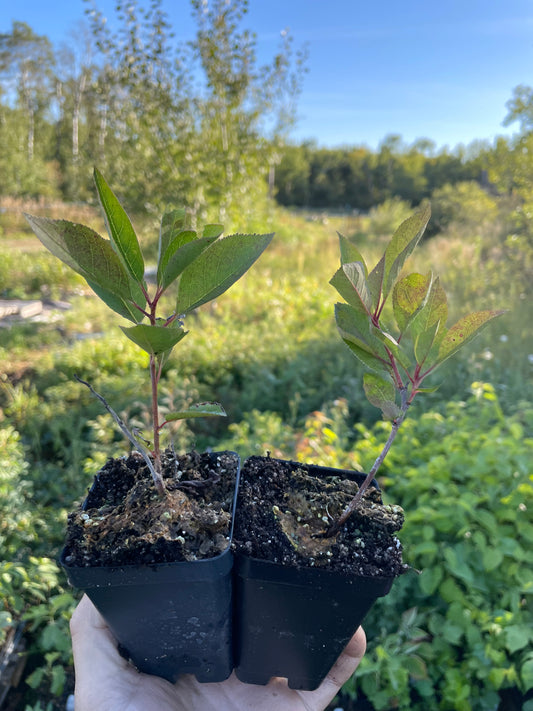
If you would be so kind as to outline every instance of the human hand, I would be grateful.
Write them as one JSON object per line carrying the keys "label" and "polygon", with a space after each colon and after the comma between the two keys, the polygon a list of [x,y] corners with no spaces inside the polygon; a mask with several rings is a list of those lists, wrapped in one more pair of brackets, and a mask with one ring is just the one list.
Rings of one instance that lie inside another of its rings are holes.
{"label": "human hand", "polygon": [[244,711],[249,708],[255,711],[323,711],[341,687],[355,671],[366,649],[366,640],[362,627],[358,630],[318,689],[314,691],[299,691],[290,689],[285,679],[274,677],[266,687],[241,683],[233,673],[227,680],[219,683],[199,683],[193,675],[184,675],[174,684],[158,677],[140,673],[118,653],[116,642],[105,622],[88,598],[84,596],[73,614],[71,625],[76,680],[75,699],[75,711],[186,711]]}

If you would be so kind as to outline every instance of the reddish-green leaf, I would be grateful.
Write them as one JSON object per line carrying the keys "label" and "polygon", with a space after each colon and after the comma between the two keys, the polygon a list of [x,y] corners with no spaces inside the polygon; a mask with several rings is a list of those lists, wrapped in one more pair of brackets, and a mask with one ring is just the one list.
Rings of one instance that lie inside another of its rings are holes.
{"label": "reddish-green leaf", "polygon": [[352,336],[344,336],[341,331],[341,336],[344,342],[350,350],[361,363],[371,370],[379,372],[389,373],[389,369],[383,359],[377,357],[370,352],[365,344]]}
{"label": "reddish-green leaf", "polygon": [[379,261],[369,274],[367,282],[369,291],[371,298],[373,310],[376,311],[381,300],[383,289],[383,283],[384,265],[385,261],[383,255]]}
{"label": "reddish-green leaf", "polygon": [[411,320],[423,303],[431,283],[431,275],[424,276],[418,273],[412,273],[397,282],[393,290],[393,306],[394,314],[400,333],[405,331]]}
{"label": "reddish-green leaf", "polygon": [[339,268],[330,281],[330,283],[347,302],[354,308],[364,314],[370,315],[371,311],[371,298],[366,284],[365,269],[363,264],[359,262],[344,264]]}
{"label": "reddish-green leaf", "polygon": [[447,298],[438,276],[431,283],[429,290],[420,308],[413,318],[411,323],[411,327],[416,337],[428,330],[433,328],[434,324],[440,322],[445,327],[448,316]]}
{"label": "reddish-green leaf", "polygon": [[166,421],[171,421],[201,417],[226,416],[226,412],[220,404],[215,402],[203,402],[192,405],[186,409],[181,411],[169,413],[165,415]]}
{"label": "reddish-green leaf", "polygon": [[403,222],[395,232],[391,241],[387,247],[384,255],[383,278],[383,298],[386,299],[401,271],[406,260],[410,255],[418,243],[427,225],[431,213],[429,203],[420,211]]}
{"label": "reddish-green leaf", "polygon": [[400,408],[395,404],[396,390],[393,383],[389,380],[375,373],[365,373],[363,383],[365,394],[370,403],[382,410],[383,415],[385,419],[393,420],[401,414]]}
{"label": "reddish-green leaf", "polygon": [[480,331],[484,327],[492,320],[507,312],[504,310],[486,310],[473,313],[463,317],[453,326],[449,329],[440,345],[436,365],[439,365],[455,353],[464,345],[474,338]]}
{"label": "reddish-green leaf", "polygon": [[433,347],[439,330],[440,322],[438,321],[431,326],[430,326],[425,330],[420,332],[415,338],[414,343],[414,352],[416,361],[418,365],[423,365],[425,362]]}
{"label": "reddish-green leaf", "polygon": [[370,327],[370,333],[374,335],[406,370],[410,370],[411,362],[409,356],[403,351],[402,347],[394,337],[387,332],[372,325]]}
{"label": "reddish-green leaf", "polygon": [[388,372],[387,357],[386,351],[383,345],[370,331],[369,325],[370,321],[368,317],[347,304],[337,303],[335,307],[335,316],[337,327],[342,338],[355,355],[366,365],[374,370]]}
{"label": "reddish-green leaf", "polygon": [[113,247],[131,276],[141,283],[144,277],[144,262],[139,243],[132,225],[125,211],[99,171],[95,167],[94,172],[94,178],[101,204],[104,211],[106,224],[111,242]]}
{"label": "reddish-green leaf", "polygon": [[367,268],[364,259],[357,248],[351,241],[339,233],[338,232],[339,242],[341,265],[355,262],[359,262],[363,265],[365,276],[367,276]]}

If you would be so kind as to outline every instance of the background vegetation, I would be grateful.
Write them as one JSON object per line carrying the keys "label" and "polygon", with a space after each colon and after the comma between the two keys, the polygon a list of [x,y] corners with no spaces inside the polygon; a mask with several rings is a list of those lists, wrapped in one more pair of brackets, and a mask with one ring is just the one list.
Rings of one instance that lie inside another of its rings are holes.
{"label": "background vegetation", "polygon": [[[214,3],[207,17],[193,1],[199,32],[191,46],[176,48],[156,0],[145,14],[122,13],[118,36],[108,37],[97,12],[90,16],[89,38],[97,37],[93,56],[73,53],[68,63],[42,38],[20,22],[0,38],[0,240],[0,299],[41,299],[48,307],[46,320],[12,322],[0,331],[0,642],[16,621],[25,622],[28,654],[25,678],[11,703],[23,710],[61,709],[73,684],[68,619],[76,598],[56,564],[68,510],[81,499],[104,460],[128,449],[105,411],[73,375],[89,380],[124,418],[143,428],[149,400],[145,358],[112,324],[114,319],[76,276],[43,250],[24,224],[21,210],[79,221],[104,231],[89,183],[95,161],[124,199],[147,247],[155,255],[159,209],[185,204],[193,216],[223,218],[229,231],[276,230],[276,240],[249,274],[223,297],[192,316],[200,325],[180,345],[180,357],[168,363],[161,388],[168,407],[200,399],[219,399],[230,414],[227,420],[182,424],[172,433],[177,447],[237,448],[242,456],[269,451],[276,455],[338,467],[369,468],[388,432],[362,394],[360,367],[334,331],[334,293],[328,282],[338,265],[337,230],[377,257],[385,239],[422,199],[430,198],[433,214],[430,231],[412,267],[439,272],[450,298],[451,319],[477,308],[509,308],[507,314],[434,377],[441,388],[417,401],[382,474],[386,498],[405,507],[408,519],[401,535],[411,572],[402,577],[365,623],[370,648],[355,678],[346,685],[339,703],[346,709],[533,709],[533,521],[533,327],[530,316],[533,277],[532,90],[519,86],[509,104],[509,120],[519,120],[521,132],[514,140],[446,152],[425,141],[406,147],[397,136],[386,138],[378,151],[356,148],[328,150],[284,143],[305,65],[289,38],[267,69],[256,67],[253,37],[241,28],[245,3]],[[190,82],[192,61],[204,71],[200,92]],[[140,38],[149,35],[156,51],[147,56]]]}

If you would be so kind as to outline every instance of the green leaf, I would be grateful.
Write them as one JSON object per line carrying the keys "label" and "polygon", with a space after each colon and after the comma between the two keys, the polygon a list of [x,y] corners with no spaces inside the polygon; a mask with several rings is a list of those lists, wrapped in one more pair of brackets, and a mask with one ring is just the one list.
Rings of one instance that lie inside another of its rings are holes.
{"label": "green leaf", "polygon": [[220,238],[214,242],[197,257],[183,272],[180,277],[176,307],[176,313],[186,313],[217,297],[225,291],[243,275],[253,264],[272,240],[274,233],[261,235],[251,235],[235,234]]}
{"label": "green leaf", "polygon": [[203,402],[192,405],[185,410],[166,414],[165,419],[168,421],[201,417],[220,416],[226,416],[226,412],[220,404],[215,402]]}
{"label": "green leaf", "polygon": [[504,310],[486,310],[473,313],[463,317],[452,327],[448,331],[441,342],[437,358],[435,365],[440,365],[463,346],[474,338],[480,331],[484,327],[492,320],[507,312]]}
{"label": "green leaf", "polygon": [[504,557],[503,553],[500,549],[496,548],[488,548],[483,551],[482,557],[482,561],[483,567],[485,571],[490,571],[498,568],[502,562]]}
{"label": "green leaf", "polygon": [[429,203],[420,211],[403,222],[396,231],[393,236],[391,241],[385,250],[383,270],[383,299],[386,299],[390,291],[397,279],[401,271],[406,260],[417,245],[427,225],[431,213]]}
{"label": "green leaf", "polygon": [[400,333],[404,333],[413,317],[421,307],[428,292],[431,282],[431,275],[426,276],[413,272],[396,283],[392,293],[394,314]]}
{"label": "green leaf", "polygon": [[[163,264],[158,271],[158,283],[164,289],[168,288],[186,268],[196,260],[200,254],[212,244],[216,240],[216,236],[204,237],[196,240],[196,232],[180,233],[175,240],[169,247],[164,255]],[[195,237],[179,245],[177,239],[186,234],[191,234]]]}
{"label": "green leaf", "polygon": [[121,327],[126,336],[149,354],[158,355],[171,350],[187,333],[181,327],[144,324],[138,324],[137,326],[129,327]]}
{"label": "green leaf", "polygon": [[330,281],[330,283],[346,301],[349,304],[357,310],[364,314],[370,315],[371,311],[371,299],[366,282],[365,269],[364,265],[360,262],[351,262],[353,263],[344,264],[339,268]]}
{"label": "green leaf", "polygon": [[163,256],[177,233],[184,231],[184,228],[186,216],[186,210],[182,208],[165,212],[162,217],[159,234],[158,255],[158,264],[160,264],[162,256]]}
{"label": "green leaf", "polygon": [[144,262],[139,243],[132,225],[125,211],[99,171],[95,167],[94,172],[94,178],[101,204],[104,211],[106,224],[110,239],[113,246],[131,276],[141,283],[144,277]]}
{"label": "green leaf", "polygon": [[388,363],[386,350],[381,342],[371,331],[371,320],[369,316],[348,304],[337,303],[335,306],[335,321],[340,334],[344,340],[356,344],[358,348],[362,348],[376,358],[381,358],[384,362],[382,368]]}
{"label": "green leaf", "polygon": [[395,402],[396,390],[392,382],[375,373],[365,373],[363,383],[365,394],[370,403],[382,410],[384,418],[392,421],[402,413]]}
{"label": "green leaf", "polygon": [[25,683],[33,689],[37,689],[41,684],[43,680],[45,672],[46,671],[44,667],[38,667],[34,671],[25,678]]}
{"label": "green leaf", "polygon": [[428,394],[433,393],[439,390],[440,386],[441,385],[436,385],[438,386],[428,387],[418,388],[416,389],[417,393],[424,393]]}
{"label": "green leaf", "polygon": [[338,233],[339,242],[341,265],[342,265],[354,262],[360,262],[363,266],[366,278],[368,272],[364,259],[359,251],[351,241],[339,233]]}
{"label": "green leaf", "polygon": [[87,280],[93,282],[103,289],[122,299],[131,299],[131,294],[130,278],[120,259],[113,249],[110,243],[88,227],[63,220],[52,220],[48,218],[31,216],[26,214],[26,218],[36,235],[47,249],[53,254]]}
{"label": "green leaf", "polygon": [[418,578],[418,582],[420,589],[424,595],[433,595],[439,586],[444,576],[442,568],[429,567],[431,568],[424,568],[422,575]]}
{"label": "green leaf", "polygon": [[411,327],[415,336],[417,336],[433,328],[436,322],[440,322],[444,328],[448,317],[448,310],[446,294],[440,283],[439,277],[436,277],[431,283],[426,296],[420,308],[412,320]]}
{"label": "green leaf", "polygon": [[386,348],[407,371],[411,369],[411,361],[408,355],[403,350],[401,346],[392,335],[371,324],[370,327],[370,331]]}
{"label": "green leaf", "polygon": [[385,257],[384,254],[370,273],[369,272],[367,283],[372,302],[374,312],[378,307],[382,296],[383,286],[383,279],[384,271]]}
{"label": "green leaf", "polygon": [[53,665],[51,672],[51,678],[52,676],[50,691],[55,696],[59,696],[62,694],[66,681],[66,672],[63,666]]}
{"label": "green leaf", "polygon": [[158,260],[157,277],[158,284],[160,285],[162,280],[162,276],[166,268],[171,257],[185,245],[196,240],[197,238],[197,233],[193,230],[180,230],[175,233],[170,240],[165,250],[159,258]]}
{"label": "green leaf", "polygon": [[202,237],[207,237],[216,239],[221,236],[224,230],[223,225],[219,224],[210,224],[204,226],[203,230]]}
{"label": "green leaf", "polygon": [[428,673],[427,666],[425,662],[422,658],[417,655],[412,654],[412,655],[406,657],[404,662],[407,669],[409,673],[410,677],[418,681],[429,678]]}
{"label": "green leaf", "polygon": [[352,352],[365,366],[374,371],[388,373],[389,370],[383,360],[377,357],[367,350],[367,348],[365,344],[352,337],[345,337],[341,335],[344,342]]}
{"label": "green leaf", "polygon": [[335,307],[335,318],[338,330],[343,340],[357,358],[366,366],[372,370],[389,374],[389,370],[386,359],[386,352],[380,341],[370,334],[369,324],[370,317],[347,304],[337,303]]}
{"label": "green leaf", "polygon": [[372,304],[371,303],[371,299],[366,280],[366,269],[364,263],[360,262],[350,262],[352,263],[343,264],[342,269],[353,287],[356,291],[367,312],[370,313]]}
{"label": "green leaf", "polygon": [[[533,657],[525,661],[522,665],[520,671],[520,675],[524,690],[529,690],[533,688]],[[533,710],[533,700],[526,702],[523,707],[523,711],[526,711],[526,706],[530,706]]]}
{"label": "green leaf", "polygon": [[529,645],[530,641],[533,639],[533,634],[529,627],[522,625],[511,625],[505,628],[505,633],[506,647],[512,655],[513,653]]}
{"label": "green leaf", "polygon": [[424,364],[435,343],[441,322],[438,321],[420,333],[415,337],[414,346],[414,352],[416,361],[418,365]]}

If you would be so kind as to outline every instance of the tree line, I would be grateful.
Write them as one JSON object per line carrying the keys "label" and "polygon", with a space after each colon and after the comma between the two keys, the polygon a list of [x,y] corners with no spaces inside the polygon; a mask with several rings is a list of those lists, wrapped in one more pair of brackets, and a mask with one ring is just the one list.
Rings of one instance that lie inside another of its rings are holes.
{"label": "tree line", "polygon": [[39,35],[25,22],[14,22],[10,32],[0,35],[0,195],[57,196],[69,200],[87,200],[92,194],[92,164],[96,164],[127,203],[138,210],[156,208],[178,201],[198,217],[214,204],[223,220],[266,199],[266,177],[291,124],[304,70],[304,50],[295,48],[289,32],[281,33],[278,50],[264,66],[257,60],[255,35],[243,27],[248,0],[212,0],[208,5],[199,0],[191,0],[190,7],[196,26],[195,37],[188,43],[176,43],[160,0],[151,0],[147,8],[117,0],[115,31],[92,2],[86,0],[86,19],[71,42],[56,50],[46,36]]}
{"label": "tree line", "polygon": [[179,202],[195,217],[233,221],[239,214],[260,215],[272,195],[281,205],[365,210],[395,196],[414,204],[446,185],[475,180],[505,194],[529,195],[533,161],[533,88],[518,86],[508,104],[507,123],[519,122],[521,132],[513,139],[501,138],[494,143],[439,149],[427,138],[406,146],[398,135],[387,136],[376,151],[364,147],[322,148],[309,141],[297,146],[288,142],[306,69],[306,48],[296,48],[289,32],[281,33],[279,48],[266,65],[258,64],[255,35],[245,28],[247,0],[189,0],[196,28],[194,39],[186,43],[176,43],[160,0],[149,0],[149,7],[116,1],[114,31],[92,0],[85,0],[86,18],[71,41],[58,48],[24,22],[13,22],[11,30],[0,35],[0,196],[55,197],[74,202],[92,199],[91,166],[97,165],[131,209],[152,211]]}

